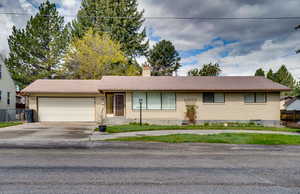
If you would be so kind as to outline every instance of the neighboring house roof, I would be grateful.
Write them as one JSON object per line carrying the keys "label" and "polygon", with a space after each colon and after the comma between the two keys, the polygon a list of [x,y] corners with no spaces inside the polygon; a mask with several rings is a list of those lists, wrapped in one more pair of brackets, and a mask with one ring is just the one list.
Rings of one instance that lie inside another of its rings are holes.
{"label": "neighboring house roof", "polygon": [[207,76],[183,77],[161,76],[141,77],[143,76],[105,76],[100,80],[37,80],[21,91],[23,94],[30,93],[99,93],[99,91],[150,91],[166,90],[171,91],[290,91],[288,87],[281,85],[263,77],[259,76],[227,76],[213,77]]}
{"label": "neighboring house roof", "polygon": [[98,90],[99,80],[36,80],[20,92],[24,94],[29,93],[76,93],[80,94],[82,93],[87,94],[85,93],[91,94],[95,94],[100,92]]}
{"label": "neighboring house roof", "polygon": [[153,90],[162,90],[193,91],[197,90],[202,91],[287,91],[291,90],[287,87],[274,82],[268,79],[258,76],[194,76],[183,77],[161,76],[153,76],[149,77],[135,76],[104,76],[99,85],[99,90]]}
{"label": "neighboring house roof", "polygon": [[290,105],[297,100],[300,100],[300,96],[295,96],[297,97],[293,97],[285,102],[284,105],[286,107]]}

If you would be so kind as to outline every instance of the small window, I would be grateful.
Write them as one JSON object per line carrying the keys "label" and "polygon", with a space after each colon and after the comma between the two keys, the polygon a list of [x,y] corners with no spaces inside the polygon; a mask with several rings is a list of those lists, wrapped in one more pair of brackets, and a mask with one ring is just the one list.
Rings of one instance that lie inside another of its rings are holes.
{"label": "small window", "polygon": [[9,106],[10,102],[10,92],[7,92],[7,103]]}
{"label": "small window", "polygon": [[244,96],[244,102],[247,103],[265,103],[266,101],[266,93],[246,93]]}
{"label": "small window", "polygon": [[206,103],[224,103],[225,101],[225,94],[223,93],[218,93],[206,92],[208,93],[203,93],[203,102]]}
{"label": "small window", "polygon": [[266,101],[266,94],[264,93],[256,93],[256,103],[265,103]]}

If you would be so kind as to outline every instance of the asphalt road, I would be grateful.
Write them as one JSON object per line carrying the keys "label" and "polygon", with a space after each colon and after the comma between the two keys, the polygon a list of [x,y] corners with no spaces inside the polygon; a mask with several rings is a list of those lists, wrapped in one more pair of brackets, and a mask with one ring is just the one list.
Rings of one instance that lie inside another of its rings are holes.
{"label": "asphalt road", "polygon": [[251,194],[260,193],[300,193],[300,147],[265,146],[244,146],[197,144],[176,144],[146,143],[108,143],[97,149],[0,149],[0,193],[87,193],[187,193],[247,193]]}

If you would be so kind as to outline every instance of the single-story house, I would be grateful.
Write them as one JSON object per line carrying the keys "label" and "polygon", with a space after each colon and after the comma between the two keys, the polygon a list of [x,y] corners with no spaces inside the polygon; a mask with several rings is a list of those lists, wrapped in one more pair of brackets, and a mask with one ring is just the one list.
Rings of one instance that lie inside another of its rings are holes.
{"label": "single-story house", "polygon": [[294,96],[296,97],[292,97],[288,98],[283,105],[283,106],[282,110],[293,111],[300,111],[300,96]]}
{"label": "single-story house", "polygon": [[154,124],[166,124],[179,125],[186,121],[186,105],[196,105],[196,123],[215,122],[243,122],[258,121],[265,125],[280,125],[280,92],[291,90],[285,86],[279,84],[260,76],[242,76],[198,77],[150,76],[149,69],[144,69],[143,76],[105,76],[100,80],[37,80],[22,90],[22,94],[28,96],[29,108],[35,111],[34,118],[38,121],[84,121],[103,122],[107,124],[122,124],[132,122],[138,122],[140,115],[140,99],[142,102],[142,112],[143,122]]}

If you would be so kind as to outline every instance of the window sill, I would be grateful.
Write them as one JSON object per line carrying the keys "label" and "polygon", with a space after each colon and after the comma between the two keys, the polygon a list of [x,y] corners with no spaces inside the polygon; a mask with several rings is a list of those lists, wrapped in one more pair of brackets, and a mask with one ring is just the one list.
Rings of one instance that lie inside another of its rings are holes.
{"label": "window sill", "polygon": [[266,103],[243,103],[246,105],[266,105],[268,103],[264,102]]}
{"label": "window sill", "polygon": [[[141,111],[146,112],[176,112],[176,109],[144,109]],[[135,112],[139,112],[141,110],[137,109],[134,109],[131,111]]]}
{"label": "window sill", "polygon": [[201,104],[206,105],[225,105],[226,103],[225,102],[221,103],[206,103],[204,102]]}

